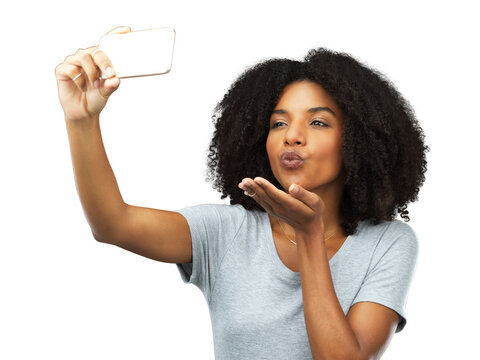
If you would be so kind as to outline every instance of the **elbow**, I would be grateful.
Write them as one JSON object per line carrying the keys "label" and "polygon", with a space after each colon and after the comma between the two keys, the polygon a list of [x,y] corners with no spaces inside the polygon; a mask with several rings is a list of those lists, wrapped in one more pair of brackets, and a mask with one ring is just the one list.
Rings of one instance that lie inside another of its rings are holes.
{"label": "elbow", "polygon": [[313,357],[314,360],[324,360],[329,359],[329,360],[333,359],[340,360],[377,360],[380,359],[374,356],[366,356],[362,354],[357,353],[348,355],[345,354],[341,355],[337,353],[336,356],[317,357]]}
{"label": "elbow", "polygon": [[117,231],[113,232],[110,228],[110,231],[106,231],[106,229],[102,229],[105,231],[96,231],[92,229],[91,231],[93,238],[99,242],[114,245],[118,245],[123,242],[122,241],[121,232]]}
{"label": "elbow", "polygon": [[97,242],[109,244],[116,244],[117,242],[113,240],[112,239],[112,238],[99,235],[99,234],[92,231],[92,234],[94,238]]}
{"label": "elbow", "polygon": [[320,359],[326,359],[349,360],[378,360],[381,358],[373,355],[368,355],[358,350],[353,353],[340,355],[339,353],[335,354],[338,356],[332,356]]}
{"label": "elbow", "polygon": [[98,242],[105,242],[107,241],[103,241],[105,240],[98,235],[98,234],[93,231],[92,230],[92,235],[94,239]]}

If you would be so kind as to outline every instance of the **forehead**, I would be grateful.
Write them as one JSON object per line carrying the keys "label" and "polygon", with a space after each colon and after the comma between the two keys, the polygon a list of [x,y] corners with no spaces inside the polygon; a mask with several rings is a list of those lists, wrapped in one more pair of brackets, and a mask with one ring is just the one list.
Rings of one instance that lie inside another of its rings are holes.
{"label": "forehead", "polygon": [[283,109],[289,112],[297,112],[299,113],[304,112],[313,107],[328,107],[334,111],[337,117],[342,115],[340,109],[332,97],[318,84],[311,81],[299,81],[287,85],[284,89],[277,104],[274,109]]}

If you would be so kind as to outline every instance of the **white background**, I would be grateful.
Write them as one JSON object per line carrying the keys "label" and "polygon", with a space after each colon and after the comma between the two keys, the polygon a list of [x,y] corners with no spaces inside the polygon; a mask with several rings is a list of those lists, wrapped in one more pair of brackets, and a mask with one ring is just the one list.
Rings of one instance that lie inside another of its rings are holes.
{"label": "white background", "polygon": [[409,206],[411,222],[420,242],[419,262],[407,303],[408,323],[403,332],[395,335],[383,359],[470,359],[477,355],[479,249],[476,211],[479,203],[478,148],[479,27],[473,1],[435,2],[249,1],[234,2],[192,1],[81,1],[21,1],[2,6],[0,17],[1,43],[1,118],[0,141],[1,166],[0,289],[0,359],[213,359],[213,344],[209,313],[204,297],[195,286],[183,284],[175,264],[160,263],[93,239],[76,191],[68,140],[54,74],[55,67],[79,48],[96,45],[100,36],[118,25],[129,25],[134,30],[165,26],[175,27],[177,36],[172,70],[168,75],[123,80],[100,117],[106,151],[125,202],[133,205],[172,210],[203,203],[229,203],[205,182],[206,152],[212,132],[211,118],[213,108],[239,74],[260,60],[275,57],[302,59],[311,48],[322,46],[348,53],[386,74],[413,105],[429,145],[427,178],[416,203]]}

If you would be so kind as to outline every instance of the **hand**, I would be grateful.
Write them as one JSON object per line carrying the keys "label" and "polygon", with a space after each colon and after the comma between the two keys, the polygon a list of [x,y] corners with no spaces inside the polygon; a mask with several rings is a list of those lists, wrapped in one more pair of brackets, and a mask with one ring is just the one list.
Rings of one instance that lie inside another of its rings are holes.
{"label": "hand", "polygon": [[[67,120],[79,120],[98,115],[105,106],[109,96],[120,86],[120,81],[115,75],[115,71],[113,65],[107,55],[102,50],[92,53],[99,48],[95,46],[84,49],[78,49],[74,55],[67,56],[64,62],[58,65],[55,70],[59,97]],[[110,31],[108,34],[116,34],[127,33],[131,31],[129,27],[119,27]],[[105,80],[100,79],[99,71],[109,77]],[[110,73],[107,68],[111,69]]]}
{"label": "hand", "polygon": [[[323,214],[325,209],[325,205],[322,199],[316,194],[305,189],[297,184],[292,184],[289,189],[288,193],[278,189],[266,179],[257,176],[255,179],[245,178],[238,186],[243,190],[245,190],[245,194],[250,196],[266,210],[271,215],[285,222],[294,228],[296,232],[299,231],[308,234],[314,234],[318,231],[319,227],[323,227]],[[295,188],[299,191],[295,193]]]}

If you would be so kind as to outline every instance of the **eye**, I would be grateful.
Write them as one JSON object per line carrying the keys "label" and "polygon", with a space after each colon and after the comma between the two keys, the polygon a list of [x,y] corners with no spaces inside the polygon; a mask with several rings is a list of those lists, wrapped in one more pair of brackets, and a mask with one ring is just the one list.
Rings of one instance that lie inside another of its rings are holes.
{"label": "eye", "polygon": [[276,121],[278,122],[276,122],[272,125],[272,129],[277,127],[277,125],[281,124],[285,124],[281,122]]}
{"label": "eye", "polygon": [[[318,120],[314,120],[310,123],[312,124],[317,123],[322,125],[318,125],[316,126],[323,127],[328,127],[328,125],[322,121]],[[285,125],[285,123],[284,122],[276,121],[278,122],[274,122],[271,127],[272,129],[276,128],[280,125],[282,124]]]}
{"label": "eye", "polygon": [[318,120],[313,120],[312,123],[313,125],[313,123],[317,123],[324,124],[320,127],[328,127],[328,125],[322,121]]}

